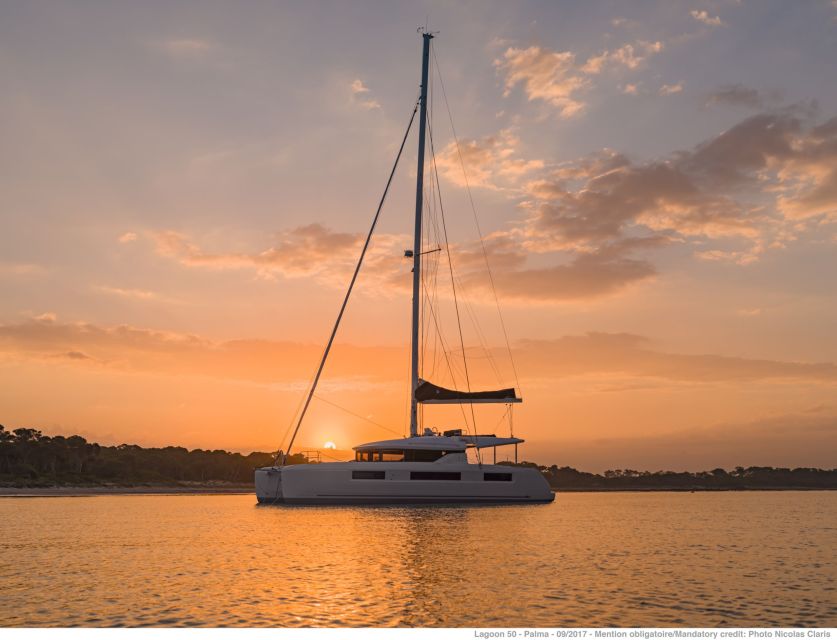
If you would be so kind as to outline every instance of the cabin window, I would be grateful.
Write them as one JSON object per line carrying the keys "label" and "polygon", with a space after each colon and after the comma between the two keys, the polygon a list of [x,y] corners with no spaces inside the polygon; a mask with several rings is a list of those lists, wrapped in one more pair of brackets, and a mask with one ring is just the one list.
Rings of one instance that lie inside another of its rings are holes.
{"label": "cabin window", "polygon": [[503,481],[508,482],[512,481],[512,473],[484,473],[484,481]]}
{"label": "cabin window", "polygon": [[442,450],[416,450],[408,449],[406,450],[388,450],[372,451],[366,450],[360,451],[356,451],[355,460],[359,462],[395,462],[399,461],[416,462],[434,462],[450,452]]}
{"label": "cabin window", "polygon": [[388,462],[395,461],[403,461],[405,458],[404,451],[398,450],[384,450],[380,451],[356,451],[355,460],[359,462],[379,462],[384,461]]}
{"label": "cabin window", "polygon": [[405,453],[405,460],[411,462],[434,462],[444,456],[448,452],[440,450],[407,450]]}
{"label": "cabin window", "polygon": [[352,473],[352,479],[355,480],[359,479],[362,480],[385,480],[385,471],[379,471],[354,470]]}
{"label": "cabin window", "polygon": [[437,480],[456,481],[461,480],[461,472],[415,472],[415,471],[410,474],[410,480]]}

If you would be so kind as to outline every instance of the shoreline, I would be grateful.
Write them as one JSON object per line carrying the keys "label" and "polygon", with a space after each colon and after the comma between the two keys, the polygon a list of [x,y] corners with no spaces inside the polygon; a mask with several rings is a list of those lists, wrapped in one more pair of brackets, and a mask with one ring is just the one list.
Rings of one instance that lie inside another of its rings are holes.
{"label": "shoreline", "polygon": [[192,486],[175,485],[167,486],[148,486],[138,485],[136,486],[66,486],[44,487],[0,487],[0,498],[41,497],[82,497],[112,495],[219,495],[226,494],[231,495],[254,494],[255,490],[254,486],[243,485],[217,486],[212,485]]}
{"label": "shoreline", "polygon": [[[134,486],[65,486],[43,487],[0,487],[0,498],[51,497],[86,497],[116,495],[241,495],[254,494],[256,488],[251,485],[202,485],[194,486],[172,485],[136,485]],[[639,487],[609,488],[597,487],[551,488],[556,494],[567,493],[649,493],[656,492],[679,493],[765,492],[790,491],[834,491],[829,487],[794,487],[741,487],[719,488]]]}
{"label": "shoreline", "polygon": [[551,488],[555,493],[580,493],[584,492],[597,493],[632,492],[639,493],[665,492],[672,493],[713,493],[736,492],[769,492],[792,491],[834,491],[837,487],[813,487],[781,486],[779,487],[696,487],[692,488],[674,487],[618,487],[612,488],[594,487]]}

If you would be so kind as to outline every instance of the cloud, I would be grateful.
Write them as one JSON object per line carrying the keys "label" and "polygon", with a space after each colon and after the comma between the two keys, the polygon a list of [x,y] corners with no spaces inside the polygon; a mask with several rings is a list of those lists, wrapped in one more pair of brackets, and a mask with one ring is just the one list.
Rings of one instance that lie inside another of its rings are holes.
{"label": "cloud", "polygon": [[166,54],[170,57],[182,59],[198,59],[204,57],[216,48],[215,44],[206,39],[185,37],[183,38],[172,38],[165,40],[152,42],[151,47]]}
{"label": "cloud", "polygon": [[779,189],[778,208],[788,219],[800,221],[823,217],[825,222],[837,223],[837,116],[825,123],[810,130],[807,134],[795,136],[792,142],[791,151],[785,158],[785,163],[776,169],[780,184]]}
{"label": "cloud", "polygon": [[[609,242],[625,237],[631,229],[642,227],[655,232],[675,232],[683,235],[717,237],[757,234],[750,212],[733,200],[702,189],[673,162],[659,161],[638,165],[628,163],[619,155],[607,155],[603,158],[596,156],[581,163],[579,169],[590,173],[576,176],[577,186],[568,183],[564,175],[555,174],[549,179],[529,185],[529,192],[534,198],[525,205],[532,212],[523,231],[529,247],[537,251],[568,249],[589,251]],[[609,168],[607,160],[614,164]]]}
{"label": "cloud", "polygon": [[205,251],[188,241],[184,235],[173,231],[157,232],[154,236],[158,253],[173,258],[186,265],[224,269],[251,267],[267,271],[277,271],[288,277],[296,277],[317,274],[324,270],[330,261],[343,260],[358,253],[361,239],[359,235],[335,232],[319,224],[312,224],[277,233],[273,246],[258,253],[214,253]]}
{"label": "cloud", "polygon": [[79,351],[69,351],[62,355],[71,360],[90,360],[91,358],[85,354]]}
{"label": "cloud", "polygon": [[351,89],[354,94],[360,94],[369,92],[369,90],[360,79],[355,79],[351,84]]}
{"label": "cloud", "polygon": [[[261,251],[250,253],[210,252],[199,247],[182,234],[174,231],[163,231],[153,234],[158,254],[174,259],[184,266],[215,269],[253,269],[262,277],[270,278],[279,275],[288,278],[314,277],[326,284],[344,286],[359,256],[363,240],[360,234],[337,232],[315,223],[277,233],[271,246]],[[405,265],[395,248],[405,246],[404,236],[380,234],[374,237],[364,264],[364,275],[368,281],[370,275],[379,282],[395,288],[402,288],[407,285],[399,275]]]}
{"label": "cloud", "polygon": [[[584,459],[582,453],[588,449],[619,461],[602,463],[610,468],[626,466],[627,456],[653,452],[662,467],[678,449],[704,453],[700,460],[678,458],[680,465],[705,465],[731,442],[738,443],[725,464],[763,464],[764,460],[739,456],[749,441],[754,458],[772,453],[777,464],[795,464],[794,452],[806,448],[834,454],[833,390],[837,383],[837,366],[831,362],[794,362],[664,350],[649,338],[631,333],[593,333],[514,343],[512,349],[526,394],[528,412],[540,417],[528,429],[545,463]],[[292,417],[276,407],[291,406],[303,391],[323,345],[276,340],[213,340],[204,336],[131,326],[59,321],[55,317],[0,323],[0,355],[11,400],[42,394],[44,375],[57,387],[52,402],[26,414],[25,423],[84,424],[95,430],[118,424],[129,427],[124,433],[140,431],[162,444],[173,431],[205,448],[213,433],[228,433],[230,420],[263,426],[266,441],[276,437],[277,410],[283,423]],[[321,392],[361,415],[374,411],[376,420],[391,426],[401,425],[405,376],[408,346],[358,346],[338,342],[331,354]],[[751,416],[772,411],[785,413],[744,421],[740,406],[725,407],[730,398],[750,405]],[[692,411],[721,394],[723,411]],[[667,416],[671,416],[670,435],[646,435],[666,428]],[[560,404],[562,420],[555,422],[548,419]],[[499,362],[506,350],[496,347],[490,351]],[[711,428],[683,429],[709,421],[716,424]],[[630,465],[657,469],[656,463]],[[492,374],[477,372],[480,382]],[[616,415],[619,427],[607,427]],[[345,392],[342,397],[329,396],[329,392]],[[104,412],[101,424],[94,418]],[[557,453],[543,453],[552,446]],[[371,441],[375,432],[364,434]]]}
{"label": "cloud", "polygon": [[561,250],[592,251],[608,243],[648,231],[682,239],[741,239],[746,244],[734,249],[705,246],[696,255],[705,260],[730,260],[744,265],[755,261],[767,248],[783,246],[795,236],[789,225],[801,220],[837,221],[837,118],[812,128],[794,115],[769,113],[753,116],[689,150],[675,152],[668,157],[638,164],[613,151],[605,150],[552,170],[524,186],[527,197],[520,205],[527,214],[526,223],[514,232],[529,250],[544,252]]}
{"label": "cloud", "polygon": [[356,79],[351,82],[350,87],[352,95],[352,103],[365,109],[371,110],[380,108],[381,106],[379,102],[365,96],[370,93],[369,89],[360,79]]}
{"label": "cloud", "polygon": [[712,17],[704,10],[692,10],[690,13],[691,17],[700,22],[706,25],[714,27],[717,26],[726,26],[719,16]]}
{"label": "cloud", "polygon": [[638,83],[633,84],[631,83],[626,83],[621,89],[622,93],[629,95],[638,95]]}
{"label": "cloud", "polygon": [[740,316],[745,317],[756,317],[762,315],[763,309],[756,307],[753,308],[744,308],[738,309],[735,313]]}
{"label": "cloud", "polygon": [[138,235],[133,232],[126,232],[119,236],[118,241],[121,244],[127,244],[135,241],[138,239]]}
{"label": "cloud", "polygon": [[634,28],[640,25],[638,22],[624,17],[618,17],[611,20],[611,25],[616,28]]}
{"label": "cloud", "polygon": [[[674,152],[665,157],[638,163],[609,148],[558,166],[524,158],[519,152],[519,141],[511,130],[462,144],[462,155],[472,185],[501,191],[517,200],[523,219],[485,238],[496,286],[505,298],[524,303],[568,302],[612,295],[638,283],[650,282],[659,274],[648,254],[676,244],[690,244],[696,259],[747,265],[794,240],[806,224],[825,225],[837,220],[837,118],[813,127],[788,112],[752,116],[691,149]],[[154,234],[158,253],[193,268],[248,269],[263,277],[313,278],[330,286],[344,286],[361,250],[362,235],[336,232],[317,223],[279,232],[265,250],[236,252],[207,250],[179,232],[165,231]],[[362,278],[377,294],[409,292],[408,267],[399,252],[408,242],[404,236],[377,235],[365,262]],[[451,247],[458,277],[477,298],[489,290],[480,247],[460,243]],[[438,154],[439,171],[456,184],[463,184],[456,147],[449,145]]]}
{"label": "cloud", "polygon": [[832,451],[837,447],[837,415],[807,415],[803,411],[759,418],[748,421],[733,421],[700,427],[684,429],[682,425],[672,421],[668,432],[660,435],[642,435],[629,437],[577,439],[536,443],[532,442],[544,460],[561,460],[576,468],[597,471],[620,468],[681,471],[686,470],[698,471],[719,467],[730,470],[738,466],[770,466],[782,468],[809,467],[834,468]]}
{"label": "cloud", "polygon": [[679,163],[684,170],[713,182],[718,186],[729,186],[749,182],[760,172],[768,168],[769,164],[788,161],[794,154],[794,141],[802,132],[802,121],[792,116],[768,114],[761,114],[746,119],[697,147],[694,151],[682,158]]}
{"label": "cloud", "polygon": [[675,84],[663,84],[658,92],[659,95],[664,96],[670,95],[682,92],[683,88],[683,83],[677,83]]}
{"label": "cloud", "polygon": [[544,161],[535,159],[527,160],[516,155],[520,139],[509,129],[504,129],[496,135],[476,140],[461,140],[458,146],[455,141],[450,143],[436,155],[436,165],[443,176],[458,186],[469,185],[501,190],[503,184],[515,183],[522,177],[544,167]]}
{"label": "cloud", "polygon": [[[260,340],[235,340],[220,342],[189,334],[160,331],[124,325],[104,326],[84,322],[72,323],[60,322],[53,317],[32,318],[15,324],[0,324],[0,360],[52,362],[59,358],[69,365],[103,368],[125,373],[156,373],[243,381],[261,384],[290,383],[302,389],[322,351],[322,345]],[[358,347],[340,344],[329,361],[329,375],[340,379],[384,383],[402,379],[403,365],[406,350],[395,347]]]}
{"label": "cloud", "polygon": [[[541,302],[558,302],[591,299],[615,293],[634,283],[653,277],[657,271],[650,262],[629,256],[633,251],[642,247],[629,241],[623,241],[604,246],[592,252],[578,254],[562,264],[539,268],[493,269],[493,282],[501,298],[512,301]],[[469,289],[488,289],[489,284],[482,273],[475,271],[469,274],[465,282]],[[525,261],[525,254],[519,254],[519,262]],[[492,267],[497,261],[490,256]]]}
{"label": "cloud", "polygon": [[[32,318],[18,323],[0,324],[0,358],[19,361],[47,361],[58,357],[78,366],[102,367],[124,372],[152,372],[264,383],[304,382],[321,353],[321,345],[253,339],[245,340],[215,341],[197,335],[153,330],[123,325],[105,326],[88,323],[65,323]],[[647,337],[632,334],[591,332],[583,335],[568,335],[552,340],[523,340],[512,347],[519,369],[531,378],[561,378],[604,374],[696,384],[767,381],[805,381],[832,385],[837,384],[837,365],[829,362],[808,363],[734,357],[712,354],[680,354],[657,350]],[[407,347],[379,346],[358,346],[339,344],[329,362],[329,376],[371,381],[402,380]],[[499,358],[505,349],[493,348]]]}
{"label": "cloud", "polygon": [[505,95],[509,95],[516,85],[521,84],[529,101],[541,100],[557,108],[560,116],[571,117],[581,112],[585,105],[580,95],[593,86],[592,78],[609,68],[623,68],[635,70],[651,55],[663,49],[663,43],[641,41],[635,44],[627,44],[615,50],[606,50],[580,64],[576,60],[576,55],[569,51],[558,52],[537,46],[531,46],[525,49],[512,47],[507,48],[502,58],[495,60],[495,67],[504,74]]}
{"label": "cloud", "polygon": [[96,291],[125,298],[130,298],[144,300],[149,300],[159,297],[156,293],[148,290],[123,288],[102,285],[94,287]]}
{"label": "cloud", "polygon": [[35,276],[47,273],[48,269],[42,265],[31,263],[18,263],[0,262],[0,277],[9,276]]}
{"label": "cloud", "polygon": [[693,254],[700,260],[722,262],[732,262],[741,265],[747,265],[756,262],[764,251],[762,245],[756,245],[755,247],[740,251],[728,250],[714,249],[702,251],[697,251]]}
{"label": "cloud", "polygon": [[556,377],[609,373],[681,382],[710,383],[797,380],[805,380],[833,384],[837,383],[837,364],[828,362],[818,363],[804,363],[734,357],[712,354],[681,354],[664,352],[654,349],[649,338],[635,334],[591,332],[583,335],[567,336],[553,340],[523,341],[517,346],[515,356],[520,370],[530,372],[526,375],[537,375],[551,370]]}
{"label": "cloud", "polygon": [[570,52],[555,52],[535,46],[523,49],[509,47],[505,52],[503,60],[495,60],[495,65],[505,73],[505,95],[509,95],[512,89],[518,84],[523,84],[525,92],[529,100],[542,100],[559,109],[560,116],[570,117],[580,112],[584,105],[576,98],[576,94],[590,86],[589,81],[577,67],[574,54]]}
{"label": "cloud", "polygon": [[588,74],[598,74],[608,67],[618,67],[622,66],[632,70],[637,69],[649,55],[661,52],[664,46],[660,41],[652,42],[640,41],[637,45],[627,44],[613,51],[606,50],[599,54],[588,59],[582,67],[582,71]]}
{"label": "cloud", "polygon": [[[481,243],[452,245],[451,250],[457,277],[466,294],[477,297],[490,291],[491,285],[485,265],[486,255],[492,270],[494,285],[503,297],[510,300],[542,303],[589,299],[613,293],[635,282],[650,278],[657,272],[651,263],[635,257],[634,253],[667,245],[671,240],[661,236],[621,239],[576,255],[564,254],[564,261],[552,266],[535,268],[526,267],[532,248],[520,240],[518,233],[497,232],[484,239],[485,255]],[[330,286],[344,286],[359,254],[361,236],[337,233],[319,225],[310,225],[277,234],[277,240],[271,248],[255,253],[212,253],[204,251],[180,234],[169,231],[156,234],[158,252],[188,267],[218,269],[252,269],[263,277],[281,276],[291,278],[310,277]],[[361,280],[376,294],[409,293],[410,287],[406,264],[396,249],[406,245],[406,237],[384,235],[367,255]],[[108,287],[100,290],[127,297],[141,297],[145,292]],[[440,290],[440,296],[448,296],[451,292]]]}
{"label": "cloud", "polygon": [[706,101],[707,106],[720,104],[753,108],[759,108],[765,105],[765,97],[758,91],[738,83],[739,84],[727,85],[720,87],[715,91],[709,94]]}
{"label": "cloud", "polygon": [[[8,361],[53,361],[58,358],[73,366],[104,368],[126,373],[155,373],[235,380],[264,384],[295,383],[302,388],[321,352],[321,345],[255,339],[215,341],[196,335],[152,330],[122,325],[114,326],[39,320],[34,318],[13,324],[0,324],[0,357]],[[831,362],[811,363],[736,357],[713,354],[689,354],[671,353],[655,349],[648,338],[634,334],[592,332],[581,335],[570,335],[552,340],[525,340],[513,345],[513,354],[519,369],[530,379],[553,379],[616,375],[634,379],[633,384],[641,384],[642,379],[702,385],[763,382],[796,384],[800,382],[837,385],[837,365]],[[407,351],[405,347],[338,344],[329,360],[328,377],[376,384],[401,379]],[[499,359],[504,349],[491,347]]]}

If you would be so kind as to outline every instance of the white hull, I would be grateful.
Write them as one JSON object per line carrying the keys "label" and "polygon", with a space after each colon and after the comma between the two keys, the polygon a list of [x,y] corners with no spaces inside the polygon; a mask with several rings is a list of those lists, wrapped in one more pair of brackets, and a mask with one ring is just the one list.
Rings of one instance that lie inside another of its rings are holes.
{"label": "white hull", "polygon": [[538,503],[553,502],[554,495],[540,472],[533,468],[461,463],[445,464],[426,462],[343,462],[336,463],[308,464],[260,468],[255,473],[256,492],[259,503],[276,504],[430,504],[453,503]]}

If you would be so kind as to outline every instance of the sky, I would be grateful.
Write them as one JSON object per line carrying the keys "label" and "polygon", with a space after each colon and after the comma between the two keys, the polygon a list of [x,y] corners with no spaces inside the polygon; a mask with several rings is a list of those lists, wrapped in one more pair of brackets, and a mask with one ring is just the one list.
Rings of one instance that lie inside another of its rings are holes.
{"label": "sky", "polygon": [[[440,247],[441,197],[463,328],[460,344],[445,249],[427,255],[439,282],[425,301],[422,375],[439,383],[463,385],[463,345],[474,387],[516,386],[525,399],[513,412],[514,434],[527,439],[520,452],[527,460],[594,471],[617,468],[693,470],[752,465],[834,467],[837,448],[837,72],[837,3],[831,1],[549,2],[14,2],[0,7],[0,424],[58,434],[78,433],[98,442],[266,452],[281,446],[325,344],[419,91],[421,26],[435,32],[430,83],[433,151],[428,160],[427,250]],[[417,162],[413,130],[321,384],[297,441],[304,449],[334,442],[338,449],[406,433],[411,273],[402,251],[411,247]],[[504,406],[470,409],[426,408],[424,426],[509,433]]]}

